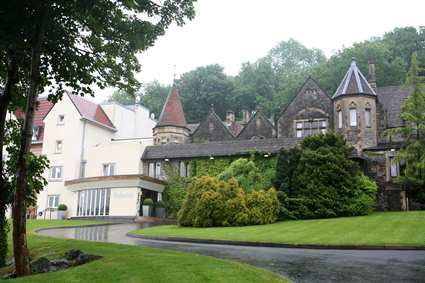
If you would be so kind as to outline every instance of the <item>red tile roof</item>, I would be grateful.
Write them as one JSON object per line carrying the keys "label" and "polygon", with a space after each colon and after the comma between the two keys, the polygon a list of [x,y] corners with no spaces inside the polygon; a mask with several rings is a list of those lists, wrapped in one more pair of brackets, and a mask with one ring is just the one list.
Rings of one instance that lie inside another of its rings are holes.
{"label": "red tile roof", "polygon": [[77,109],[82,118],[92,121],[96,122],[105,126],[115,129],[114,125],[112,123],[104,111],[101,106],[84,98],[80,96],[68,93],[68,96],[74,105]]}
{"label": "red tile roof", "polygon": [[187,127],[187,125],[183,109],[179,95],[177,89],[175,85],[173,85],[165,103],[159,118],[159,121],[156,127],[161,126],[172,126]]}
{"label": "red tile roof", "polygon": [[[54,104],[46,99],[48,97],[38,98],[38,107],[36,110],[34,117],[33,125],[34,127],[38,126],[42,126],[44,125],[43,120],[45,116],[50,110],[53,106]],[[23,119],[25,114],[23,110],[18,110],[14,112],[17,119]]]}

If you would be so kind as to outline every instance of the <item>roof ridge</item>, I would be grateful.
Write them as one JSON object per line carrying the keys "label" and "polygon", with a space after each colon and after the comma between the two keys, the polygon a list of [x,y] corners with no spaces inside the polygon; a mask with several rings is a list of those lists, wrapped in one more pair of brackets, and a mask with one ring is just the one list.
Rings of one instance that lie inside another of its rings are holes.
{"label": "roof ridge", "polygon": [[[358,67],[354,58],[351,63],[349,68],[345,74],[334,94],[331,98],[335,98],[343,95],[358,94],[363,94],[376,96],[376,92],[362,73]],[[352,81],[355,85],[350,85]]]}

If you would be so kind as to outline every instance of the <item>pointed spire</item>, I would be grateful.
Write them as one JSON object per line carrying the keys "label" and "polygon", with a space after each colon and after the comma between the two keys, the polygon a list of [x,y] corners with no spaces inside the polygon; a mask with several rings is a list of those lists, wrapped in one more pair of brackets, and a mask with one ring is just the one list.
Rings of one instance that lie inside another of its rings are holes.
{"label": "pointed spire", "polygon": [[170,126],[187,127],[187,125],[183,109],[181,102],[176,85],[174,83],[167,98],[160,115],[158,123],[155,127],[162,126]]}
{"label": "pointed spire", "polygon": [[357,66],[356,62],[353,57],[351,65],[333,96],[333,99],[342,95],[347,95],[360,94],[377,96],[373,88],[361,72]]}

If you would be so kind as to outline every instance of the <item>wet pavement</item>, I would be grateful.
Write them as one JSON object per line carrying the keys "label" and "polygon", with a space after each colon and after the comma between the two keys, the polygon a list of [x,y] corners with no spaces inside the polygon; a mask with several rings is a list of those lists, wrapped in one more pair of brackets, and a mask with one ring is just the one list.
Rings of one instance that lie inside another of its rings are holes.
{"label": "wet pavement", "polygon": [[40,231],[39,234],[48,236],[135,245],[147,246],[202,254],[219,258],[235,260],[258,266],[283,275],[295,282],[425,282],[425,250],[403,250],[331,250],[265,247],[250,247],[226,245],[189,243],[152,240],[136,238],[125,236],[129,231],[155,225],[151,223],[132,224],[123,224],[70,228],[60,228]]}

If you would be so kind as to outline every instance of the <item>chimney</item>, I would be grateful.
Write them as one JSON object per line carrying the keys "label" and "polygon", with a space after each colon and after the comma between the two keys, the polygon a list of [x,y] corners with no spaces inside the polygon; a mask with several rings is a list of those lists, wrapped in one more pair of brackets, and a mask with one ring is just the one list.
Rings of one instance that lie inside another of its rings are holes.
{"label": "chimney", "polygon": [[229,110],[229,111],[226,112],[226,123],[228,126],[235,122],[235,116],[234,112]]}
{"label": "chimney", "polygon": [[375,63],[371,60],[369,60],[368,65],[368,81],[371,87],[372,87],[375,91],[377,87],[376,80],[376,76]]}
{"label": "chimney", "polygon": [[246,124],[246,122],[247,124],[250,118],[250,111],[246,110],[242,110],[242,123]]}

